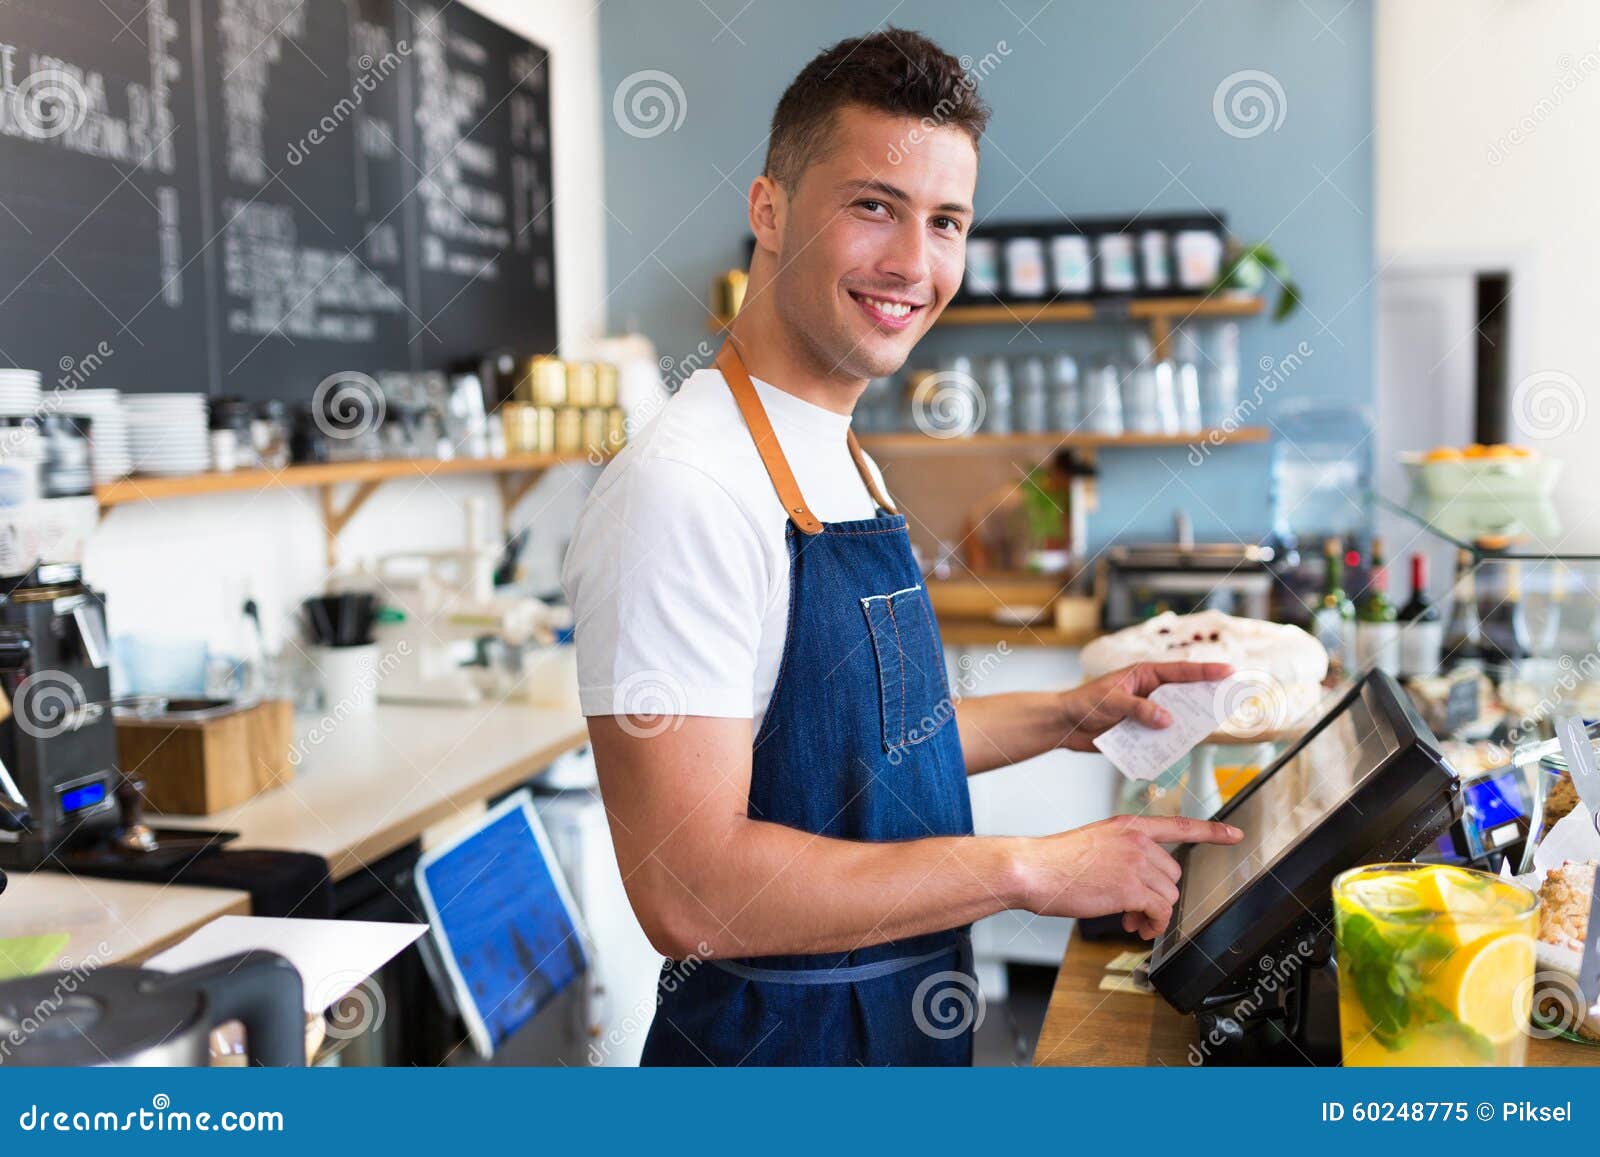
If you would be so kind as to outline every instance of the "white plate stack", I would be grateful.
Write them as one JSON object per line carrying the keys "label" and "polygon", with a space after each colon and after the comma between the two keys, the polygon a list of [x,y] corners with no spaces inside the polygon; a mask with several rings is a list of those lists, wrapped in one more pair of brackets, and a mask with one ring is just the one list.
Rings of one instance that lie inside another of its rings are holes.
{"label": "white plate stack", "polygon": [[110,388],[82,388],[74,390],[60,390],[48,394],[42,407],[46,411],[87,418],[91,423],[92,463],[93,479],[96,484],[104,484],[117,480],[131,472],[132,466],[128,421],[124,412],[120,391]]}
{"label": "white plate stack", "polygon": [[41,398],[40,375],[38,371],[20,369],[0,368],[0,416],[32,416],[38,408]]}
{"label": "white plate stack", "polygon": [[189,475],[206,471],[210,465],[207,396],[199,393],[127,393],[120,399],[126,418],[132,470],[136,473],[171,476]]}

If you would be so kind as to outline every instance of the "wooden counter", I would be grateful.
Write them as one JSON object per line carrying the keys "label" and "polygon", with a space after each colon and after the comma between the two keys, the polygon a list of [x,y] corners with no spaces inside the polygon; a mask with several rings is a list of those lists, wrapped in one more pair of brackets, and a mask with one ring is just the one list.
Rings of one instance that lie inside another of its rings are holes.
{"label": "wooden counter", "polygon": [[153,885],[74,876],[52,871],[24,873],[8,872],[9,884],[0,897],[0,939],[65,931],[70,937],[56,964],[65,968],[139,962],[175,944],[218,916],[249,913],[248,893],[210,888]]}
{"label": "wooden counter", "polygon": [[295,780],[232,809],[202,818],[162,817],[160,823],[238,831],[241,837],[230,846],[305,851],[325,857],[336,881],[413,841],[434,824],[468,816],[470,809],[487,798],[514,787],[559,756],[588,742],[584,721],[578,712],[508,704],[478,706],[384,705],[335,721],[297,714],[294,728],[299,758]]}
{"label": "wooden counter", "polygon": [[[1062,962],[1033,1059],[1037,1066],[1189,1066],[1190,1049],[1198,1041],[1193,1018],[1174,1011],[1159,995],[1100,991],[1098,986],[1109,962],[1120,953],[1139,946],[1127,941],[1083,941],[1074,933]],[[1528,1066],[1600,1066],[1600,1048],[1560,1039],[1529,1041]]]}
{"label": "wooden counter", "polygon": [[[294,722],[299,762],[294,781],[226,812],[206,817],[160,816],[160,824],[236,830],[241,838],[229,846],[313,852],[326,858],[336,880],[418,838],[428,827],[457,818],[466,819],[483,800],[520,784],[558,756],[587,742],[584,720],[577,712],[503,704],[477,707],[386,705],[335,722],[301,714]],[[229,890],[126,882],[43,871],[9,873],[9,886],[0,897],[0,938],[55,932],[69,933],[64,965],[140,961],[176,943],[221,914],[249,914],[249,895]]]}

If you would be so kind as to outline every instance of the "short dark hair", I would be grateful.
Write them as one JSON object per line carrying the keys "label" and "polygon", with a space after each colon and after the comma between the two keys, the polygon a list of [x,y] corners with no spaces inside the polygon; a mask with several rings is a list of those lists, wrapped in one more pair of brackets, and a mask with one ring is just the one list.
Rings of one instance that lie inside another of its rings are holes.
{"label": "short dark hair", "polygon": [[806,167],[823,155],[837,110],[852,105],[922,120],[931,125],[964,128],[977,148],[991,112],[977,95],[975,78],[970,78],[958,59],[918,32],[888,26],[869,35],[841,41],[814,57],[788,86],[779,101],[772,119],[764,174],[791,190]]}

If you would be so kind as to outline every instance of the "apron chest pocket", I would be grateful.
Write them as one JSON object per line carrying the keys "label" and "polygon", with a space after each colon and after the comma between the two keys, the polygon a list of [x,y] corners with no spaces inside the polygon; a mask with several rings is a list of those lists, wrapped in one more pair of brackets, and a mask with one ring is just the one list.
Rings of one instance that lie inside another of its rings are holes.
{"label": "apron chest pocket", "polygon": [[954,714],[945,675],[943,654],[922,585],[860,599],[870,633],[878,670],[883,746],[886,752],[922,743],[935,735]]}

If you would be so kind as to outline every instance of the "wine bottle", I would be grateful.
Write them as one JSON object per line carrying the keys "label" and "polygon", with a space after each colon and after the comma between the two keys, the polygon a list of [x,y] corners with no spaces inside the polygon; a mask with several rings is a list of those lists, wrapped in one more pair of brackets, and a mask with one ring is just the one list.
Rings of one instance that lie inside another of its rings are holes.
{"label": "wine bottle", "polygon": [[1331,667],[1345,671],[1354,660],[1353,636],[1354,608],[1343,587],[1344,568],[1341,542],[1334,537],[1325,542],[1325,575],[1322,595],[1312,615],[1312,632],[1328,652]]}
{"label": "wine bottle", "polygon": [[1387,596],[1387,578],[1381,540],[1374,537],[1371,546],[1368,584],[1355,606],[1356,636],[1356,665],[1359,670],[1375,667],[1397,677],[1399,670],[1397,611]]}
{"label": "wine bottle", "polygon": [[1400,631],[1400,668],[1403,678],[1431,677],[1438,669],[1443,641],[1444,625],[1440,610],[1428,599],[1426,556],[1415,552],[1410,559],[1411,583],[1411,597],[1399,613]]}
{"label": "wine bottle", "polygon": [[1453,590],[1453,603],[1450,617],[1444,635],[1444,653],[1442,663],[1443,668],[1469,667],[1481,669],[1483,661],[1483,643],[1471,552],[1463,550],[1458,554],[1457,575]]}
{"label": "wine bottle", "polygon": [[1514,561],[1500,564],[1503,569],[1503,589],[1480,597],[1480,615],[1484,658],[1491,663],[1501,665],[1513,664],[1532,656],[1531,638],[1522,598],[1520,565]]}

